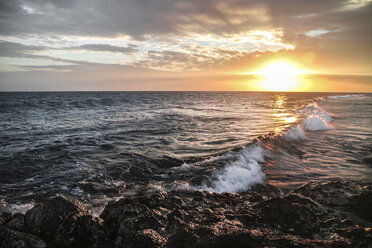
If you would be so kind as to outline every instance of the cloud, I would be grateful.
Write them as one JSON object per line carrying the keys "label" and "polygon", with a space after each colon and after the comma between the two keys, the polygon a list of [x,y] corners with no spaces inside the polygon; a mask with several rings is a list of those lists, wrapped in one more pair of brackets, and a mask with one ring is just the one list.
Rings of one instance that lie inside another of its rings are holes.
{"label": "cloud", "polygon": [[[332,19],[336,21],[334,17],[342,22],[360,22],[361,17],[355,16],[355,20],[348,20],[342,17],[348,12],[356,12],[370,8],[370,1],[312,0],[314,1],[302,0],[206,0],[202,1],[194,0],[187,1],[173,0],[152,1],[148,0],[129,0],[125,1],[115,0],[102,1],[98,0],[55,1],[41,0],[27,1],[23,0],[2,0],[0,7],[1,18],[0,27],[0,33],[10,35],[52,33],[57,34],[98,36],[114,36],[122,34],[127,34],[138,39],[146,35],[163,35],[176,34],[181,35],[191,33],[213,33],[219,35],[244,32],[253,30],[277,27],[297,30],[302,27],[311,30],[320,28],[312,26],[312,21],[326,25],[335,25]],[[326,20],[332,21],[327,24]]]}
{"label": "cloud", "polygon": [[[0,33],[4,41],[0,43],[0,57],[37,58],[76,64],[85,63],[97,64],[99,59],[109,60],[106,53],[112,53],[112,62],[162,70],[194,70],[214,67],[239,60],[256,52],[274,51],[283,52],[288,49],[294,49],[299,53],[311,52],[326,60],[342,61],[342,57],[351,58],[358,64],[372,64],[371,58],[366,55],[371,54],[372,32],[372,2],[368,0],[311,0],[192,0],[188,1],[174,0],[123,0],[68,0],[64,1],[46,0],[2,0],[0,4]],[[82,60],[72,59],[72,53],[80,53]],[[36,37],[43,37],[44,42],[36,43]],[[69,37],[81,37],[73,42]],[[48,45],[46,37],[50,37]],[[5,42],[13,41],[13,44]]]}
{"label": "cloud", "polygon": [[96,65],[102,63],[96,63],[88,61],[80,60],[75,60],[60,58],[52,56],[44,55],[39,55],[38,52],[42,52],[52,48],[44,46],[29,46],[18,43],[4,41],[0,41],[0,53],[1,57],[15,58],[22,59],[37,59],[42,61],[46,60],[63,63],[59,65],[54,64],[48,65],[20,65],[19,68],[29,68],[40,69],[44,68],[53,69],[61,68],[66,69],[66,67],[72,68],[76,65]]}
{"label": "cloud", "polygon": [[22,44],[18,43],[2,41],[0,41],[0,53],[1,57],[7,57],[28,58],[32,57],[33,58],[37,57],[36,55],[32,54],[32,52],[41,51],[45,49],[45,47],[41,46],[26,46]]}
{"label": "cloud", "polygon": [[[187,37],[175,36],[170,39],[155,38],[151,37],[146,40],[131,40],[127,38],[109,39],[102,39],[94,37],[76,38],[56,38],[69,46],[60,46],[55,42],[45,42],[45,38],[40,40],[33,37],[31,43],[29,39],[26,44],[18,43],[24,41],[21,39],[15,39],[19,42],[2,41],[0,45],[0,53],[3,49],[2,57],[33,58],[45,59],[72,64],[92,63],[97,64],[112,64],[116,63],[167,71],[194,70],[199,70],[218,67],[255,51],[277,51],[281,49],[294,49],[290,44],[284,44],[281,40],[282,33],[274,31],[266,31],[242,33],[238,35],[233,34],[223,36],[194,34]],[[45,68],[45,64],[28,66],[22,62],[22,68]],[[55,65],[51,65],[50,69],[54,69],[63,68]],[[118,44],[123,44],[122,46],[112,45],[107,43]],[[105,42],[96,44],[91,42]],[[29,45],[30,43],[39,45]],[[5,46],[2,50],[1,46]]]}
{"label": "cloud", "polygon": [[78,50],[95,51],[104,52],[123,53],[133,53],[137,52],[137,46],[132,44],[128,45],[130,46],[122,47],[112,45],[104,44],[86,44],[84,45],[67,47],[63,47],[60,49],[65,50]]}

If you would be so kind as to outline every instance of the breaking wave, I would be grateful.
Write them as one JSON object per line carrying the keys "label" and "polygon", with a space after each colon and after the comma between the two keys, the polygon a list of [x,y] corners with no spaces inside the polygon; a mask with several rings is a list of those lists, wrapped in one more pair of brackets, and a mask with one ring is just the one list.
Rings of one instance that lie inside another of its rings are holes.
{"label": "breaking wave", "polygon": [[333,121],[333,119],[330,114],[325,111],[319,107],[316,103],[309,104],[306,108],[301,111],[304,115],[303,125],[306,130],[314,131],[325,130],[329,130],[334,128],[329,125],[329,122]]}
{"label": "breaking wave", "polygon": [[364,97],[364,95],[362,94],[354,94],[350,95],[344,95],[328,96],[329,100],[330,99],[350,98],[360,97]]}
{"label": "breaking wave", "polygon": [[252,144],[244,149],[240,152],[236,161],[215,172],[211,176],[211,180],[210,185],[203,185],[200,187],[195,188],[201,190],[206,190],[220,193],[224,192],[228,192],[232,193],[245,191],[251,188],[255,184],[259,183],[263,183],[265,175],[261,168],[260,163],[264,162],[265,154],[265,150],[258,144]]}
{"label": "breaking wave", "polygon": [[291,126],[283,131],[279,134],[260,138],[255,142],[248,145],[240,151],[234,154],[226,154],[208,159],[197,163],[189,164],[183,164],[183,166],[179,167],[179,171],[184,171],[218,161],[224,158],[228,160],[224,167],[217,169],[211,174],[206,182],[199,186],[191,186],[187,185],[184,187],[198,190],[205,190],[220,193],[225,192],[234,193],[243,192],[249,190],[253,185],[263,183],[265,178],[265,174],[262,169],[261,164],[265,162],[265,158],[269,153],[263,148],[267,142],[280,146],[287,145],[283,143],[301,142],[307,139],[305,130],[310,131],[329,130],[333,129],[329,123],[333,121],[332,116],[320,107],[315,102],[298,111],[302,117],[302,121]]}
{"label": "breaking wave", "polygon": [[286,141],[301,141],[306,139],[306,135],[303,129],[299,126],[293,126],[286,131],[283,136]]}

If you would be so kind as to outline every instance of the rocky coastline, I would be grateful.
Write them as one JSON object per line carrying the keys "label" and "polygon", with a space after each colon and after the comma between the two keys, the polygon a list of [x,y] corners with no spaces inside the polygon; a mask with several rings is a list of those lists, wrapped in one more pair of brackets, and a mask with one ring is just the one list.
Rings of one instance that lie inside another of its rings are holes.
{"label": "rocky coastline", "polygon": [[189,190],[161,191],[143,191],[116,201],[109,202],[99,217],[94,217],[91,211],[76,199],[60,196],[42,201],[24,214],[18,213],[0,213],[0,247],[16,248],[25,247],[107,247],[111,248],[122,247],[321,247],[372,247],[372,184],[359,184],[338,181],[324,182],[312,181],[284,195],[277,188],[258,184],[251,190],[245,193],[237,194],[225,193],[221,194]]}

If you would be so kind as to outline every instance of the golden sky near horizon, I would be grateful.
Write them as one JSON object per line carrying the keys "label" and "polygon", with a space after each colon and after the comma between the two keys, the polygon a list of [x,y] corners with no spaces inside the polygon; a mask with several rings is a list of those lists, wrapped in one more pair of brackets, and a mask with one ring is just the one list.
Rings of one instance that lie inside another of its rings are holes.
{"label": "golden sky near horizon", "polygon": [[372,26],[372,0],[245,0],[215,0],[193,1],[167,0],[152,1],[148,0],[99,0],[31,1],[23,0],[15,1],[5,0],[0,2],[0,91],[27,90],[41,91],[56,90],[211,90],[292,91],[325,91],[372,92]]}

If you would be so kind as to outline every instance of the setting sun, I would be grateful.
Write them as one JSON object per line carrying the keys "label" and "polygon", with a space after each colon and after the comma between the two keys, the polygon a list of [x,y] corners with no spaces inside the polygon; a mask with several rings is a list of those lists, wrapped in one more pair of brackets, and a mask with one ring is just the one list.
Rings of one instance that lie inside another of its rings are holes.
{"label": "setting sun", "polygon": [[306,72],[303,70],[293,62],[285,61],[275,61],[269,63],[262,67],[262,69],[258,70],[257,73],[262,79],[260,83],[260,87],[264,90],[271,91],[291,91],[295,90],[300,87],[298,77]]}

